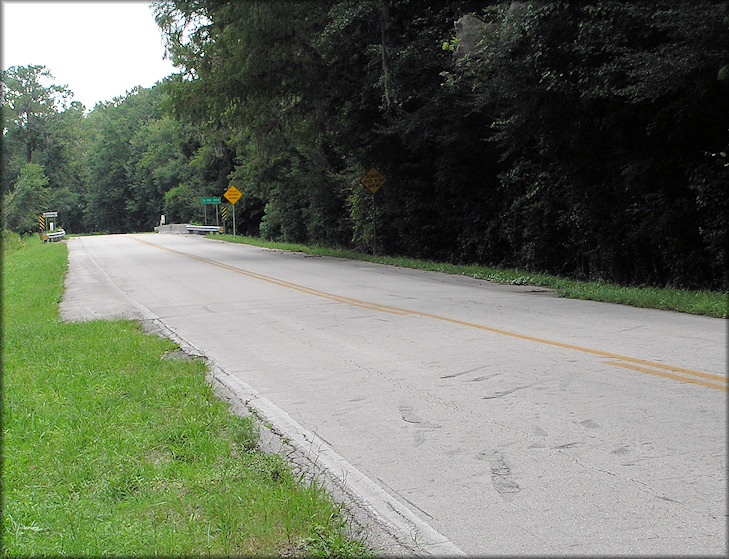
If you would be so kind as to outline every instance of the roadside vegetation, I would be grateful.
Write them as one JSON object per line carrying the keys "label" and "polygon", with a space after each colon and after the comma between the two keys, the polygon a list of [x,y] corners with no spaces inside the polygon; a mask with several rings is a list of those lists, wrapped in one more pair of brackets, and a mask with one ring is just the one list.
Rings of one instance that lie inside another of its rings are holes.
{"label": "roadside vegetation", "polygon": [[143,332],[137,322],[122,320],[63,324],[58,314],[68,253],[64,244],[42,244],[36,237],[21,239],[15,234],[3,234],[2,425],[2,556],[360,556],[368,553],[362,541],[349,538],[345,516],[318,485],[302,483],[281,456],[256,451],[258,432],[253,419],[232,416],[205,381],[206,365],[202,360],[170,358],[180,353],[172,342]]}
{"label": "roadside vegetation", "polygon": [[408,268],[462,275],[503,284],[528,285],[552,289],[561,297],[627,305],[643,308],[661,309],[726,319],[729,313],[729,293],[653,287],[649,286],[635,287],[618,286],[604,281],[580,281],[547,274],[525,272],[521,270],[474,265],[460,265],[401,257],[371,255],[346,249],[338,249],[270,241],[253,237],[225,235],[209,235],[212,238],[275,249],[304,252],[310,254],[360,260]]}

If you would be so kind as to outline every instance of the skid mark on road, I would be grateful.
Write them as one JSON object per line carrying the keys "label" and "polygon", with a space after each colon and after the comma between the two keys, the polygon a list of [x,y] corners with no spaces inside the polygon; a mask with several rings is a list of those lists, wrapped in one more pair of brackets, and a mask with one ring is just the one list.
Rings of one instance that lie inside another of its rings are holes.
{"label": "skid mark on road", "polygon": [[671,379],[727,392],[727,378],[723,376],[664,364],[614,353],[527,335],[479,324],[419,311],[375,303],[338,295],[268,276],[160,245],[134,237],[128,237],[138,242],[162,250],[182,256],[245,276],[285,288],[341,303],[395,315],[406,316],[419,316],[481,330],[500,335],[540,344],[579,352],[609,359],[604,364]]}

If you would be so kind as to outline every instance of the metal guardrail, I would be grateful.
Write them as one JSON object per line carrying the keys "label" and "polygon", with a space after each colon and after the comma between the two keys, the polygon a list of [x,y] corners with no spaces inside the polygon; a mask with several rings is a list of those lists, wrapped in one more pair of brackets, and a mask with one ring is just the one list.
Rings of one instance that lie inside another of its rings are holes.
{"label": "metal guardrail", "polygon": [[220,226],[213,226],[187,225],[186,228],[189,233],[203,234],[208,233],[217,233],[221,234],[224,233],[224,227]]}
{"label": "metal guardrail", "polygon": [[52,232],[44,233],[42,237],[44,241],[57,241],[61,239],[66,235],[65,230],[61,229],[58,229]]}

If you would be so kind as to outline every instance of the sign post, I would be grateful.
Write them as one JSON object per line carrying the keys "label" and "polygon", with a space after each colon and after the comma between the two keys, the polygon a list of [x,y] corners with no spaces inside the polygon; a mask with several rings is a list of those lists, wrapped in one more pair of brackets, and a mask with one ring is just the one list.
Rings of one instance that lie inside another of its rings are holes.
{"label": "sign post", "polygon": [[383,186],[387,179],[375,168],[373,166],[360,180],[361,184],[367,188],[372,193],[373,215],[373,224],[374,234],[373,253],[377,254],[377,229],[376,212],[375,193]]}
{"label": "sign post", "polygon": [[204,208],[204,215],[205,225],[207,225],[207,205],[216,205],[216,226],[219,225],[218,220],[218,206],[221,202],[221,197],[201,197],[201,203]]}
{"label": "sign post", "polygon": [[[233,205],[242,197],[242,194],[235,186],[231,185],[228,190],[224,193],[224,197]],[[235,226],[235,212],[233,207],[233,236],[235,237],[236,233]]]}
{"label": "sign post", "polygon": [[56,228],[56,219],[59,213],[55,212],[45,212],[38,216],[39,234],[43,242],[52,241],[57,241],[65,236],[65,230],[61,228]]}

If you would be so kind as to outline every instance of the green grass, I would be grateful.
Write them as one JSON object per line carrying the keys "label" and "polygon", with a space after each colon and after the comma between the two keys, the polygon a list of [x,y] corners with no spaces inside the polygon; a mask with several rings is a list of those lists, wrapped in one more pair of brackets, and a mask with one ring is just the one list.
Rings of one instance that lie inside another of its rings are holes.
{"label": "green grass", "polygon": [[183,556],[216,555],[299,556],[320,555],[357,556],[368,553],[361,541],[346,537],[347,522],[340,510],[317,484],[302,484],[282,457],[255,451],[258,429],[252,418],[233,417],[205,382],[206,364],[199,360],[167,358],[177,348],[169,341],[145,333],[132,321],[97,321],[73,324],[61,323],[58,313],[67,256],[64,243],[43,244],[36,237],[4,243],[3,284],[2,497],[2,556]]}
{"label": "green grass", "polygon": [[268,241],[257,238],[226,235],[211,235],[210,237],[227,241],[249,244],[266,248],[304,252],[304,253],[366,261],[409,268],[463,275],[502,284],[527,285],[552,289],[561,297],[613,303],[645,308],[668,310],[719,318],[727,318],[729,311],[729,293],[723,292],[682,290],[673,288],[641,287],[630,287],[615,285],[602,281],[591,282],[574,280],[551,275],[534,273],[513,269],[507,269],[474,265],[460,265],[397,257],[370,255],[349,250],[314,247],[298,244]]}

